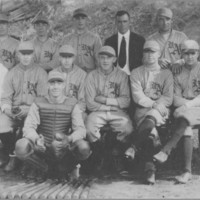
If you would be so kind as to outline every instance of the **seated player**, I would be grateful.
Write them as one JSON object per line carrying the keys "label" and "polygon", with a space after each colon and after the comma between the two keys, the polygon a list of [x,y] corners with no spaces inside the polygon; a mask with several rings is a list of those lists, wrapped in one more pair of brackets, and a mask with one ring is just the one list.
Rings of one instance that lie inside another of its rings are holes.
{"label": "seated player", "polygon": [[[93,154],[96,159],[96,165],[101,160],[104,151],[100,142],[101,138],[100,129],[106,125],[110,127],[115,136],[110,148],[114,150],[115,148],[115,158],[119,161],[118,163],[122,163],[122,157],[124,154],[124,147],[128,143],[129,137],[133,131],[132,123],[126,111],[129,106],[130,102],[130,94],[128,82],[128,75],[124,72],[117,68],[113,65],[116,60],[116,56],[115,51],[112,47],[108,46],[103,46],[100,50],[98,55],[99,63],[99,67],[93,71],[89,73],[86,79],[86,84],[85,88],[86,96],[86,104],[88,109],[90,113],[86,121],[87,137],[91,144],[93,149]],[[121,172],[122,168],[120,165],[115,165],[116,172]],[[111,135],[110,131],[108,134]]]}
{"label": "seated player", "polygon": [[131,90],[133,99],[136,105],[134,117],[137,127],[137,131],[136,138],[133,139],[131,148],[130,146],[125,153],[126,156],[132,159],[134,159],[136,152],[140,150],[143,152],[144,160],[145,163],[146,181],[149,184],[155,184],[155,173],[156,169],[153,160],[153,155],[155,154],[156,148],[153,142],[152,137],[154,138],[157,134],[156,127],[160,126],[165,123],[169,115],[169,107],[172,103],[173,97],[173,77],[171,72],[167,69],[161,69],[160,64],[159,66],[158,61],[160,54],[160,49],[159,44],[155,41],[146,41],[143,48],[143,65],[138,68],[133,70],[130,77],[131,83]]}
{"label": "seated player", "polygon": [[[12,171],[14,168],[16,159],[11,156],[10,160],[8,155],[13,153],[15,142],[15,131],[18,127],[22,127],[25,119],[28,113],[30,106],[36,97],[46,95],[47,93],[47,74],[44,70],[34,63],[34,48],[32,42],[20,42],[17,53],[19,58],[19,64],[18,64],[8,72],[4,79],[3,88],[3,92],[1,97],[0,126],[0,138],[3,144],[3,154],[0,159],[0,166],[4,166],[6,163],[5,171]],[[10,162],[8,163],[8,159]]]}
{"label": "seated player", "polygon": [[183,138],[184,160],[183,173],[179,176],[175,177],[179,183],[187,183],[191,177],[191,171],[192,155],[193,147],[192,136],[193,134],[192,129],[195,125],[199,125],[200,109],[200,85],[199,81],[200,77],[200,63],[198,62],[199,50],[199,46],[197,42],[193,40],[185,40],[181,45],[182,56],[185,62],[183,66],[180,74],[175,76],[174,95],[174,105],[176,108],[174,115],[176,121],[175,123],[175,127],[173,135],[169,141],[161,150],[158,154],[154,155],[154,159],[160,163],[164,163],[168,158],[172,149],[175,148],[180,139]]}

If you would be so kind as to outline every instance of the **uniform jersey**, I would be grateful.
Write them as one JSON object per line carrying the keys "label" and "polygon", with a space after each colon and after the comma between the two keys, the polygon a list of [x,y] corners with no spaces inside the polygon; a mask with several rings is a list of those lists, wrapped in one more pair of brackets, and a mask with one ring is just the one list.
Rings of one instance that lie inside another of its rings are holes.
{"label": "uniform jersey", "polygon": [[158,32],[157,32],[152,35],[148,37],[148,40],[155,40],[160,45],[161,51],[161,59],[164,58],[170,61],[171,61],[172,64],[176,62],[177,60],[181,59],[181,53],[180,44],[187,39],[187,37],[183,32],[175,31],[177,30],[172,30],[168,39],[169,40],[165,40],[163,36]]}
{"label": "uniform jersey", "polygon": [[65,91],[66,91],[65,95],[68,97],[74,97],[78,100],[78,104],[80,105],[81,110],[85,111],[86,107],[85,98],[85,84],[86,72],[82,70],[82,69],[75,65],[73,65],[73,67],[72,71],[68,72],[68,73],[64,71],[64,70],[61,66],[56,69],[54,69],[65,74],[66,82],[66,87]]}
{"label": "uniform jersey", "polygon": [[17,61],[16,57],[16,53],[19,43],[19,41],[13,38],[8,36],[5,40],[1,41],[0,42],[0,61],[5,67],[9,69],[13,68],[13,66],[15,66]]}
{"label": "uniform jersey", "polygon": [[3,82],[6,75],[8,71],[8,70],[5,66],[0,63],[0,105],[1,103],[1,95],[3,90],[2,86],[3,88]]}
{"label": "uniform jersey", "polygon": [[96,111],[101,110],[103,104],[99,103],[98,103],[93,99],[97,96],[104,96],[108,98],[116,98],[117,102],[118,102],[119,108],[123,109],[128,107],[130,103],[130,94],[128,82],[128,75],[124,72],[117,68],[114,68],[112,72],[111,73],[107,75],[103,74],[99,68],[89,73],[86,79],[86,84],[85,88],[86,96],[86,100],[87,108],[91,111]]}
{"label": "uniform jersey", "polygon": [[[135,103],[137,104],[134,118],[136,123],[139,125],[144,118],[146,114],[147,113],[152,110],[152,107],[155,101],[156,103],[162,104],[166,107],[168,107],[172,104],[173,98],[173,77],[171,72],[167,69],[156,69],[152,70],[147,67],[143,66],[140,67],[135,69],[131,72],[130,81],[131,79],[131,87],[132,97]],[[157,122],[158,124],[162,124],[164,121],[161,116],[161,115],[156,112],[156,116]]]}
{"label": "uniform jersey", "polygon": [[97,64],[97,55],[102,45],[102,44],[101,40],[99,36],[87,30],[83,33],[81,34],[75,33],[65,36],[62,42],[62,45],[67,44],[71,45],[72,46],[76,49],[77,53],[75,64],[80,67],[87,72],[89,72],[94,69]]}
{"label": "uniform jersey", "polygon": [[[196,97],[199,98],[199,102],[200,102],[200,63],[198,61],[198,64],[196,66],[191,69],[184,67],[182,68],[182,72],[178,75],[175,76],[174,80],[175,86],[174,84],[175,89],[174,96],[174,104],[177,108],[178,107],[188,102]],[[200,103],[197,105],[200,106]]]}
{"label": "uniform jersey", "polygon": [[36,38],[32,40],[33,44],[34,44],[35,52],[35,62],[39,64],[42,68],[48,72],[53,69],[57,67],[58,67],[58,62],[57,45],[55,41],[53,39],[49,38],[44,42],[40,41],[36,36]]}
{"label": "uniform jersey", "polygon": [[17,64],[13,69],[8,72],[4,80],[3,89],[4,90],[2,94],[1,100],[2,110],[6,108],[12,108],[12,106],[27,105],[31,105],[36,96],[42,96],[47,94],[47,73],[40,67],[36,65],[33,65],[29,68],[25,70],[24,69],[21,65],[22,64]]}

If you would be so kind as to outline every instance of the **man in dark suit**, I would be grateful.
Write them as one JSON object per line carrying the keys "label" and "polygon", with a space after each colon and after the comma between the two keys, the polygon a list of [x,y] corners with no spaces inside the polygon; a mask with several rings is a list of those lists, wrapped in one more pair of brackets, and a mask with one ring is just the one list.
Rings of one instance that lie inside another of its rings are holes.
{"label": "man in dark suit", "polygon": [[135,33],[130,31],[130,16],[128,12],[123,10],[121,10],[116,13],[116,18],[115,16],[116,21],[116,25],[118,30],[118,33],[113,35],[105,40],[105,45],[108,45],[114,48],[118,57],[118,60],[116,64],[117,66],[118,67],[124,71],[129,75],[132,70],[133,69],[141,65],[142,65],[143,47],[145,40],[143,37]]}

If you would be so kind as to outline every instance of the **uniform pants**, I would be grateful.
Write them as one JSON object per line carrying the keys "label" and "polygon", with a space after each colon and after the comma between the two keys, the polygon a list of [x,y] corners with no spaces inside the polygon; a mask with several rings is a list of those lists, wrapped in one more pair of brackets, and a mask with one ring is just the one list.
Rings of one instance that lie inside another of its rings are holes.
{"label": "uniform pants", "polygon": [[127,142],[128,138],[128,136],[130,136],[133,131],[133,128],[132,123],[128,115],[123,111],[115,111],[117,112],[111,111],[113,112],[107,111],[109,112],[101,111],[96,111],[98,112],[93,112],[90,114],[89,115],[86,122],[87,136],[89,141],[91,142],[95,142],[100,139],[101,135],[100,133],[100,129],[104,126],[108,124],[111,128],[112,132],[116,133],[116,139],[121,142]]}

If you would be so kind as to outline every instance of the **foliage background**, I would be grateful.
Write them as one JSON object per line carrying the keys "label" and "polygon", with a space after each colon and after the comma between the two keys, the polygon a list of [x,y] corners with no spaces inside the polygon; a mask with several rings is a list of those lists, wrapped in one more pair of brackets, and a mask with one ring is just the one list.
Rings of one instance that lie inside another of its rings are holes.
{"label": "foliage background", "polygon": [[90,17],[89,24],[89,28],[94,32],[98,33],[103,40],[111,35],[115,32],[115,13],[120,9],[125,9],[131,14],[131,29],[145,37],[156,31],[155,18],[156,11],[161,7],[166,6],[172,9],[174,14],[174,23],[173,25],[176,30],[184,31],[190,39],[195,39],[200,43],[200,1],[198,0],[121,0],[1,0],[1,8],[3,12],[8,12],[13,23],[10,30],[10,33],[19,37],[23,37],[25,38],[34,36],[34,30],[31,21],[40,13],[47,15],[50,21],[51,26],[50,35],[56,40],[61,40],[64,34],[68,34],[73,31],[72,16],[74,9],[84,7],[87,11]]}

